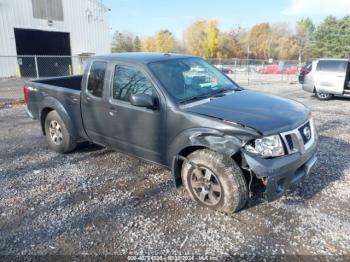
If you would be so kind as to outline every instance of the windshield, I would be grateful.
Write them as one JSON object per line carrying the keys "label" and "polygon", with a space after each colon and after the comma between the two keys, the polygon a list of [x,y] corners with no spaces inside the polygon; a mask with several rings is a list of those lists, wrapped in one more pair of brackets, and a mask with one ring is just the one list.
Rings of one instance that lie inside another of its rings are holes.
{"label": "windshield", "polygon": [[239,87],[221,72],[203,60],[198,58],[187,58],[183,59],[177,59],[151,63],[149,66],[155,76],[160,80],[164,87],[173,97],[178,102],[184,102],[199,98],[204,98],[227,91],[237,90]]}

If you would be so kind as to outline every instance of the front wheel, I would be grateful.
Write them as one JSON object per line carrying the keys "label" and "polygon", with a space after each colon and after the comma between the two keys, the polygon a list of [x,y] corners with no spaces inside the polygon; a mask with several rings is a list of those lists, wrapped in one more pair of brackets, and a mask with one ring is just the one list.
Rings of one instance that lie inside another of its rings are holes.
{"label": "front wheel", "polygon": [[321,100],[329,100],[333,98],[333,95],[328,93],[318,92],[316,90],[316,97]]}
{"label": "front wheel", "polygon": [[239,211],[246,203],[248,196],[248,191],[245,179],[240,168],[238,166],[232,159],[216,152],[205,149],[196,151],[188,156],[189,161],[195,164],[195,165],[185,161],[182,168],[182,181],[191,198],[203,206],[226,213],[231,213]]}
{"label": "front wheel", "polygon": [[71,136],[65,124],[59,115],[56,111],[52,111],[48,113],[48,114],[45,120],[45,129],[46,139],[48,143],[50,148],[57,152],[62,153],[68,153],[72,151],[76,148],[77,144],[76,140]]}

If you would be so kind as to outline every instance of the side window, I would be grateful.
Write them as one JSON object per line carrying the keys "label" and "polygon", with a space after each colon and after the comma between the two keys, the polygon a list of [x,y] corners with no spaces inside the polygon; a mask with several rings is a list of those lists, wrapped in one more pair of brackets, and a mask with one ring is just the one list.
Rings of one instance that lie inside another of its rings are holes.
{"label": "side window", "polygon": [[341,72],[345,72],[346,70],[347,63],[346,61],[322,60],[318,62],[317,70],[320,71]]}
{"label": "side window", "polygon": [[318,62],[317,69],[319,71],[327,71],[329,70],[329,66],[328,61],[322,60]]}
{"label": "side window", "polygon": [[103,93],[104,80],[107,64],[106,62],[93,62],[90,69],[88,78],[87,91],[92,95],[96,97],[102,97]]}
{"label": "side window", "polygon": [[342,61],[340,65],[340,72],[347,72],[348,66],[348,62],[346,61]]}
{"label": "side window", "polygon": [[130,96],[134,94],[141,93],[147,94],[153,97],[156,97],[156,92],[151,82],[147,79],[143,73],[135,68],[128,66],[124,66],[116,65],[115,72],[113,82],[113,98],[115,99],[129,102]]}
{"label": "side window", "polygon": [[312,67],[313,65],[311,61],[310,63],[308,63],[305,67],[308,72],[312,71]]}

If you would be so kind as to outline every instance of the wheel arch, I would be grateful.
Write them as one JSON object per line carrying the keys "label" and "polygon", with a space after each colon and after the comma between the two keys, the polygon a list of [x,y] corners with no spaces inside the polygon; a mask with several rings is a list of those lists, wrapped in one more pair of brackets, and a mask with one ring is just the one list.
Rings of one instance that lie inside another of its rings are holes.
{"label": "wheel arch", "polygon": [[46,135],[45,128],[45,121],[48,114],[52,111],[56,111],[64,123],[65,125],[72,137],[78,137],[78,135],[75,128],[74,128],[72,120],[68,113],[62,104],[56,99],[52,97],[47,97],[42,103],[42,104],[40,112],[40,120],[42,131],[44,136]]}
{"label": "wheel arch", "polygon": [[174,182],[176,188],[181,187],[183,184],[181,176],[181,171],[184,160],[183,161],[182,157],[187,158],[187,156],[194,152],[198,150],[204,149],[208,149],[208,148],[204,146],[194,145],[190,145],[190,146],[183,148],[178,154],[173,157],[171,167],[172,175]]}
{"label": "wheel arch", "polygon": [[171,168],[175,186],[178,187],[182,186],[181,171],[182,165],[184,160],[182,160],[195,151],[203,149],[208,149],[230,157],[235,161],[237,156],[240,155],[240,149],[242,148],[243,144],[241,140],[234,136],[226,135],[221,132],[217,130],[211,129],[205,129],[201,128],[199,129],[187,130],[182,134],[176,138],[170,147],[171,149],[173,144],[177,145],[176,150],[170,151],[171,157]]}
{"label": "wheel arch", "polygon": [[54,109],[50,107],[46,107],[41,110],[40,118],[40,122],[43,135],[46,136],[45,123],[46,118],[48,114],[52,111],[54,111]]}

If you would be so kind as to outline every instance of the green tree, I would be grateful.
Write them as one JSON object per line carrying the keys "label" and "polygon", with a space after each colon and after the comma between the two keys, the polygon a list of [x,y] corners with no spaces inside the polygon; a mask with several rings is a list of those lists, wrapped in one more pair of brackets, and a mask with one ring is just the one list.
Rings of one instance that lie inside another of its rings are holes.
{"label": "green tree", "polygon": [[339,38],[340,42],[339,54],[338,56],[342,58],[350,58],[350,16],[348,15],[338,20],[338,29],[339,27],[337,34]]}
{"label": "green tree", "polygon": [[338,19],[333,16],[328,16],[317,28],[315,34],[315,54],[319,57],[334,57],[345,58],[349,57],[350,51],[350,16],[345,16],[344,18]]}
{"label": "green tree", "polygon": [[133,41],[133,37],[131,33],[126,32],[122,33],[123,32],[116,31],[113,36],[112,45],[112,53],[127,52],[132,52],[134,49]]}

